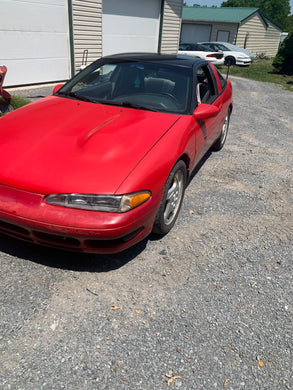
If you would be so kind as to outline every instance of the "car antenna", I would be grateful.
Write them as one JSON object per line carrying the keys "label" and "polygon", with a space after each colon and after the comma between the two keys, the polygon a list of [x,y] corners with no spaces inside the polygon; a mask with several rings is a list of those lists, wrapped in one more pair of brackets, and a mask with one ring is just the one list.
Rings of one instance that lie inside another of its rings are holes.
{"label": "car antenna", "polygon": [[229,57],[226,59],[226,64],[228,68],[227,71],[226,79],[228,79],[230,67],[233,65],[233,59]]}

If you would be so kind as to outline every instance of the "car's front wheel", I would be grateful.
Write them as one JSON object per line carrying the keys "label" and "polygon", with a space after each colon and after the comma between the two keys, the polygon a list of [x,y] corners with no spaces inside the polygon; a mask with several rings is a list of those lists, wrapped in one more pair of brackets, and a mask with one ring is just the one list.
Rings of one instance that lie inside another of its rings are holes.
{"label": "car's front wheel", "polygon": [[236,60],[235,57],[231,56],[227,56],[226,58],[225,56],[224,64],[227,66],[232,66],[236,64]]}
{"label": "car's front wheel", "polygon": [[187,176],[187,172],[185,163],[180,159],[174,166],[171,171],[165,184],[164,192],[160,207],[154,223],[153,232],[162,235],[168,233],[174,225],[178,216],[181,206],[183,200],[186,183]]}

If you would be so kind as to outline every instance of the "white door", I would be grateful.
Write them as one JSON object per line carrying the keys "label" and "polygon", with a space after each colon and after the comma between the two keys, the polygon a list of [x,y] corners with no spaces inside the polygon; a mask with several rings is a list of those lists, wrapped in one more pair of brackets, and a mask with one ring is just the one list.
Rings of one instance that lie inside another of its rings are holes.
{"label": "white door", "polygon": [[20,85],[27,84],[40,83],[68,79],[70,76],[70,61],[69,38],[68,15],[67,0],[0,0],[0,65],[7,65],[8,71],[4,82],[4,86]]}
{"label": "white door", "polygon": [[222,42],[229,42],[229,38],[230,32],[228,31],[218,30],[217,35],[217,41]]}
{"label": "white door", "polygon": [[212,27],[211,25],[203,24],[183,23],[182,25],[180,42],[185,43],[195,43],[203,41],[210,41],[211,31]]}
{"label": "white door", "polygon": [[107,55],[116,53],[131,52],[157,52],[158,48],[160,17],[160,5],[161,1],[157,0],[103,0],[103,7],[102,29],[103,33],[103,55]]}

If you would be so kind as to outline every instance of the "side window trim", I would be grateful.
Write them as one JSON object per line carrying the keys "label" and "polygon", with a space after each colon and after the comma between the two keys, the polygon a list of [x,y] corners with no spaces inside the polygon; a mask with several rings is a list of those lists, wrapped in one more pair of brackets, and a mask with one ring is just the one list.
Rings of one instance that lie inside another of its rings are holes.
{"label": "side window trim", "polygon": [[209,63],[208,65],[208,69],[213,83],[214,87],[215,96],[219,97],[219,93],[217,83],[213,70],[210,65]]}

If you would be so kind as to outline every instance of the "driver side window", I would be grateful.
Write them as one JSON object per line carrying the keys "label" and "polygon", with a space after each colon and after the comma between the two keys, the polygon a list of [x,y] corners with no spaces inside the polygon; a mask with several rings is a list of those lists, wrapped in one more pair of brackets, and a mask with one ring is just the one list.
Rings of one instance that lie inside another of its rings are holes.
{"label": "driver side window", "polygon": [[216,92],[213,79],[211,75],[210,71],[207,65],[205,65],[197,68],[197,75],[196,73],[197,79],[196,91],[197,103],[198,105],[202,103],[209,104],[210,104],[214,101],[216,96]]}

